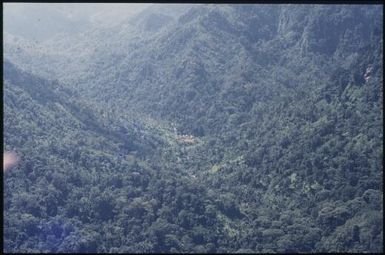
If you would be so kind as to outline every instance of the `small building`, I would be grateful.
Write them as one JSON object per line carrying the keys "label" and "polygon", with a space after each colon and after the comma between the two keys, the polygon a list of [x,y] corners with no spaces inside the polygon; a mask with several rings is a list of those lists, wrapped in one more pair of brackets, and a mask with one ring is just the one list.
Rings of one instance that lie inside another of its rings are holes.
{"label": "small building", "polygon": [[194,144],[196,141],[195,137],[191,135],[179,135],[178,138],[178,140],[183,142],[185,143]]}

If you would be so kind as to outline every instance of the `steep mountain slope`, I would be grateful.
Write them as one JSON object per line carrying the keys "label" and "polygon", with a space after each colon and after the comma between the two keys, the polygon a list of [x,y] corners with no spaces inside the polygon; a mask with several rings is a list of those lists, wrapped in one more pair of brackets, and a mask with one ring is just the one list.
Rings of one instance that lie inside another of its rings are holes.
{"label": "steep mountain slope", "polygon": [[[303,6],[241,6],[215,6],[197,7],[193,8],[163,29],[160,33],[141,34],[141,29],[134,26],[118,27],[109,31],[94,32],[76,40],[79,44],[71,50],[67,50],[67,59],[52,69],[60,70],[59,79],[77,85],[74,89],[80,91],[85,98],[106,95],[102,91],[112,96],[114,104],[122,99],[117,105],[129,108],[134,107],[141,111],[148,111],[163,118],[171,114],[178,119],[193,115],[194,120],[204,110],[215,104],[219,94],[223,97],[228,93],[237,94],[243,100],[236,100],[238,109],[241,101],[250,107],[254,98],[245,99],[245,94],[258,95],[262,98],[270,98],[273,86],[275,90],[291,90],[295,93],[299,86],[311,80],[325,80],[333,71],[332,66],[348,65],[357,58],[357,51],[369,44],[375,34],[380,35],[382,30],[377,18],[380,8],[354,6],[347,8],[343,6]],[[236,85],[246,83],[259,84],[252,87],[253,93],[246,92]],[[42,61],[34,60],[28,65],[39,66],[39,62],[52,63],[43,58]],[[334,31],[327,33],[320,31],[318,27],[326,28],[331,27]],[[158,102],[149,107],[141,102]],[[333,50],[336,52],[323,52],[322,47]],[[102,38],[110,38],[111,43],[106,44]],[[191,120],[184,120],[184,129]],[[354,44],[347,46],[348,40],[353,40]],[[57,47],[51,47],[54,51],[61,52]],[[84,47],[88,49],[88,55],[83,52]],[[331,17],[328,24],[320,24],[330,19],[326,17]],[[103,73],[95,77],[94,72]],[[73,59],[74,54],[82,57]]]}
{"label": "steep mountain slope", "polygon": [[[19,70],[10,63],[5,61],[4,66],[5,92],[4,141],[6,150],[16,151],[21,159],[20,165],[5,175],[5,211],[4,215],[5,227],[5,252],[21,251],[26,252],[112,252],[117,250],[129,252],[138,251],[153,251],[168,250],[173,247],[168,242],[172,242],[178,236],[184,236],[186,245],[190,245],[196,234],[190,231],[192,225],[213,239],[211,246],[216,247],[222,227],[219,221],[205,213],[205,207],[215,204],[202,186],[192,181],[184,170],[165,168],[165,162],[160,163],[163,157],[162,148],[167,148],[167,141],[156,132],[161,131],[159,123],[154,131],[147,123],[141,124],[137,118],[135,123],[126,122],[125,128],[117,119],[108,123],[108,130],[95,109],[90,109],[59,84],[52,83]],[[206,222],[210,222],[211,226],[219,230],[214,236],[200,226]],[[195,247],[179,248],[186,251],[194,251]],[[143,224],[148,226],[137,232],[137,227]],[[101,230],[110,233],[109,237],[102,234]],[[177,200],[179,204],[169,204]],[[162,233],[168,229],[175,231]],[[113,238],[114,242],[110,242],[108,238]],[[147,243],[154,238],[153,242]]]}
{"label": "steep mountain slope", "polygon": [[[28,249],[57,251],[174,252],[381,252],[383,244],[382,162],[383,152],[383,47],[382,6],[298,5],[204,5],[185,8],[182,15],[163,14],[155,8],[145,11],[137,17],[107,30],[94,29],[76,37],[55,39],[28,52],[23,45],[12,40],[6,42],[5,55],[19,67],[50,79],[55,78],[75,96],[79,108],[73,109],[70,96],[51,91],[44,98],[56,99],[78,122],[68,122],[68,129],[84,134],[56,139],[60,143],[77,143],[85,137],[86,144],[77,150],[85,159],[72,157],[71,162],[92,161],[81,167],[80,175],[88,176],[91,168],[98,178],[83,189],[70,194],[75,197],[83,193],[88,209],[71,203],[57,214],[62,222],[75,217],[79,234],[83,228],[88,238],[72,246],[33,246],[33,239],[14,241],[18,232],[15,218],[7,225],[15,230],[7,243],[8,250]],[[17,140],[17,134],[43,126],[54,126],[46,134],[56,134],[63,128],[59,119],[45,117],[42,123],[23,116],[18,132],[6,133],[6,145],[25,149],[29,154],[32,148]],[[6,92],[6,113],[27,114],[22,102],[14,102],[17,93],[32,93],[38,98],[45,93],[43,88],[35,87],[39,93],[25,87],[13,91],[12,86]],[[129,154],[124,160],[109,156],[108,176],[100,166],[102,159],[88,150],[89,146],[100,153],[120,153]],[[35,116],[56,116],[61,108],[45,114],[46,102],[42,100],[28,108],[37,110]],[[114,202],[108,213],[91,203],[99,195]],[[9,212],[22,211],[25,204],[7,201]],[[19,85],[34,78],[28,76],[19,81],[12,80],[9,84]],[[27,136],[32,142],[43,131],[32,131]],[[100,223],[109,236],[101,236],[95,225]],[[128,182],[125,169],[136,169]],[[17,69],[7,77],[23,77]],[[5,127],[14,125],[6,114]],[[88,191],[89,185],[95,185],[99,191]],[[70,239],[65,238],[54,242],[67,244]],[[77,114],[81,109],[90,118]],[[16,176],[11,176],[9,182],[14,183]],[[121,194],[113,199],[111,192]],[[93,136],[101,137],[95,143]],[[16,47],[25,51],[22,55]]]}

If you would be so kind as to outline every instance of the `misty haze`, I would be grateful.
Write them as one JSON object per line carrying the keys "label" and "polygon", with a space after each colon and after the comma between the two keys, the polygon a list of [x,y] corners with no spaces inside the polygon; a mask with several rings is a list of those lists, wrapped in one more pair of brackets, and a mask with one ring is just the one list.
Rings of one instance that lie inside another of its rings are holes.
{"label": "misty haze", "polygon": [[383,252],[383,5],[172,4],[83,4],[5,3],[3,10],[3,72],[4,142],[3,185],[4,209],[3,218],[4,252],[76,253],[238,253]]}

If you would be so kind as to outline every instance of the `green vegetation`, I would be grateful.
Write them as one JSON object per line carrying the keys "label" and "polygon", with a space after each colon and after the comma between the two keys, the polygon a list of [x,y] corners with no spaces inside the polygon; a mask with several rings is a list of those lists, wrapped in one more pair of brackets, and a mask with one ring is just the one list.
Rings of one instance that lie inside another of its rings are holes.
{"label": "green vegetation", "polygon": [[[110,252],[114,253],[155,252],[232,252],[281,252],[383,252],[383,35],[381,6],[297,5],[235,5],[193,6],[177,19],[151,9],[138,19],[109,28],[89,30],[84,36],[75,35],[43,42],[46,52],[28,50],[19,41],[5,41],[4,84],[4,149],[17,152],[21,159],[18,166],[4,175],[4,252]],[[66,48],[68,40],[77,47]]]}

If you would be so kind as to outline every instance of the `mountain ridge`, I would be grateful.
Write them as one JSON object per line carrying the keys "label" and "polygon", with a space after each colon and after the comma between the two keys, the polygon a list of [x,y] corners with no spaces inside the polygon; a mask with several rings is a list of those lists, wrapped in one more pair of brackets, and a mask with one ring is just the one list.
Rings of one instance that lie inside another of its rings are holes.
{"label": "mountain ridge", "polygon": [[[5,127],[14,127],[5,130],[5,148],[21,150],[25,162],[5,180],[6,234],[11,237],[5,240],[6,251],[144,252],[381,252],[383,229],[382,179],[383,97],[383,50],[381,6],[333,5],[200,5],[186,8],[179,16],[153,28],[146,18],[124,22],[108,30],[94,28],[83,35],[62,39],[56,38],[39,46],[53,49],[44,56],[39,52],[21,54],[14,48],[26,46],[8,40],[5,45],[5,58],[14,63],[15,68],[5,61]],[[22,196],[8,195],[12,189],[22,191]],[[56,198],[47,195],[42,187],[49,187]],[[150,16],[158,11],[154,8],[142,11]],[[56,107],[44,107],[45,100]],[[70,130],[62,137],[59,130]],[[29,197],[24,193],[30,185]],[[56,199],[55,206],[48,205]]]}

